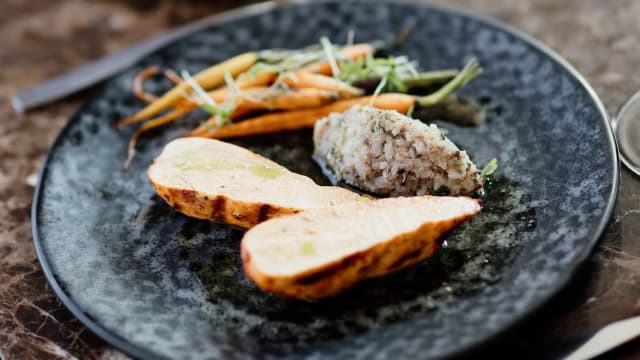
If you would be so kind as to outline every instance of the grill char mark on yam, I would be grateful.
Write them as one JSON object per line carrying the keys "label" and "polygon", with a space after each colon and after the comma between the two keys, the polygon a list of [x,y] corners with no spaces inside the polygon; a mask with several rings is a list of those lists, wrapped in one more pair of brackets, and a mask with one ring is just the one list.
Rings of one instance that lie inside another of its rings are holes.
{"label": "grill char mark on yam", "polygon": [[217,196],[213,201],[212,199],[212,220],[215,221],[224,221],[224,210],[226,205],[226,201],[225,197],[221,196]]}
{"label": "grill char mark on yam", "polygon": [[261,222],[267,219],[268,219],[269,215],[270,212],[274,210],[273,209],[269,204],[264,204],[260,206],[258,214],[258,222]]}
{"label": "grill char mark on yam", "polygon": [[409,261],[420,256],[422,254],[422,250],[423,249],[419,248],[405,255],[400,257],[390,265],[388,269],[391,270],[395,269],[399,267]]}
{"label": "grill char mark on yam", "polygon": [[321,281],[331,277],[337,274],[345,269],[349,264],[355,260],[354,257],[356,257],[360,254],[356,254],[346,258],[339,262],[330,265],[317,271],[312,273],[296,279],[296,282],[302,285],[310,285]]}

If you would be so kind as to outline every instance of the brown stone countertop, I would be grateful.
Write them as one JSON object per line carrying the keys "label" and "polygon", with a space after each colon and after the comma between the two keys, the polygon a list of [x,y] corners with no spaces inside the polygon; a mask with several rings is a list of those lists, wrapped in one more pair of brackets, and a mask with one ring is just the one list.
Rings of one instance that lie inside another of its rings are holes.
{"label": "brown stone countertop", "polygon": [[[3,0],[0,13],[0,186],[0,359],[47,358],[98,358],[121,359],[126,357],[89,332],[65,309],[48,285],[37,261],[31,236],[30,209],[34,189],[29,184],[58,132],[74,110],[86,97],[83,93],[19,117],[11,110],[9,97],[17,91],[150,37],[161,31],[241,3],[229,1],[216,2],[167,0],[106,1],[58,0],[43,1]],[[619,198],[615,212],[594,254],[567,288],[541,311],[514,330],[499,347],[491,347],[476,355],[494,355],[505,352],[525,357],[541,348],[551,348],[614,321],[640,314],[640,179],[623,168]],[[633,91],[640,88],[640,73],[637,69],[637,61],[640,57],[640,2],[633,0],[602,1],[598,0],[529,0],[525,1],[465,0],[437,0],[444,4],[453,4],[505,21],[536,37],[568,59],[589,80],[612,114]],[[640,358],[640,340],[636,340],[608,355],[617,358]]]}

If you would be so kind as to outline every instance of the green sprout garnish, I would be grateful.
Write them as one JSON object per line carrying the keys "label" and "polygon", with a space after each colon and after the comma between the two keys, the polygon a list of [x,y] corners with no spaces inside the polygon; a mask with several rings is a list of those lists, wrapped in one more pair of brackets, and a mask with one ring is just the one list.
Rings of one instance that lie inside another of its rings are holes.
{"label": "green sprout garnish", "polygon": [[408,110],[406,114],[407,117],[412,117],[414,110],[415,106],[413,105],[411,105],[411,106]]}
{"label": "green sprout garnish", "polygon": [[434,105],[439,103],[452,93],[482,73],[482,69],[476,59],[472,58],[460,72],[436,92],[426,96],[420,97],[417,102],[421,106],[426,107]]}
{"label": "green sprout garnish", "polygon": [[[218,126],[225,125],[229,120],[231,115],[235,110],[237,97],[239,91],[233,82],[230,74],[225,74],[225,79],[232,90],[230,98],[224,103],[220,104],[216,103],[205,91],[191,76],[188,72],[183,70],[181,74],[184,80],[189,83],[193,91],[191,95],[184,92],[183,96],[194,102],[203,110],[211,115],[216,117]],[[229,78],[231,78],[231,83],[229,83]]]}
{"label": "green sprout garnish", "polygon": [[381,93],[387,82],[388,78],[387,76],[384,76],[380,81],[373,93],[369,102],[369,105],[372,106],[374,102],[376,97]]}
{"label": "green sprout garnish", "polygon": [[232,109],[225,109],[225,108],[207,103],[202,103],[198,105],[201,109],[213,116],[217,116],[221,118],[227,118],[231,115],[232,111]]}
{"label": "green sprout garnish", "polygon": [[344,81],[350,84],[365,81],[372,79],[380,79],[380,83],[385,82],[383,86],[378,85],[382,90],[406,93],[408,89],[404,82],[404,78],[412,78],[419,75],[416,69],[416,63],[410,60],[405,56],[381,58],[375,58],[369,54],[369,56],[351,61],[347,60],[340,62],[340,80]]}
{"label": "green sprout garnish", "polygon": [[335,53],[335,48],[326,36],[322,36],[320,40],[322,46],[326,56],[328,62],[331,68],[334,77],[338,77],[340,73],[340,70],[337,63]]}
{"label": "green sprout garnish", "polygon": [[352,46],[354,43],[355,33],[352,29],[348,31],[347,38],[347,42],[346,46]]}
{"label": "green sprout garnish", "polygon": [[481,171],[480,175],[485,179],[491,175],[496,171],[498,167],[498,163],[496,158],[493,158],[485,165]]}

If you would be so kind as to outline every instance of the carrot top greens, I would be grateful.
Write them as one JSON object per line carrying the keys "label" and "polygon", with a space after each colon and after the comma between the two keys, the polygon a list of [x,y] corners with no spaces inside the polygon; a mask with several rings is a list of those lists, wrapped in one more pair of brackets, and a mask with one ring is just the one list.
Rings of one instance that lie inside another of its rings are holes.
{"label": "carrot top greens", "polygon": [[385,84],[381,90],[388,91],[394,91],[406,93],[408,88],[404,82],[404,79],[415,77],[419,75],[416,69],[417,63],[411,60],[406,56],[391,56],[384,58],[376,58],[371,55],[351,61],[341,61],[339,66],[341,70],[339,78],[344,81],[351,84],[370,80],[374,79],[378,79]]}

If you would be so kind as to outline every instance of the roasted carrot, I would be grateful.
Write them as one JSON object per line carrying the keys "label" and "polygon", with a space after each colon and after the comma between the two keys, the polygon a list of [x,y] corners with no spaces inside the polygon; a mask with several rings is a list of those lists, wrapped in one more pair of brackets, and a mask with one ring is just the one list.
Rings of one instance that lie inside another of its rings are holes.
{"label": "roasted carrot", "polygon": [[293,88],[275,97],[261,99],[260,96],[262,92],[260,89],[246,92],[247,96],[241,99],[237,106],[237,109],[262,110],[292,110],[297,109],[318,107],[329,103],[339,99],[340,95],[337,91],[328,90],[316,88]]}
{"label": "roasted carrot", "polygon": [[286,84],[291,87],[310,88],[329,90],[335,91],[343,95],[354,96],[362,95],[363,91],[344,82],[325,75],[313,73],[309,71],[301,70],[284,76],[283,79]]}
{"label": "roasted carrot", "polygon": [[420,97],[399,93],[385,93],[374,96],[369,96],[340,100],[324,106],[313,108],[274,113],[259,116],[233,124],[213,129],[204,134],[200,131],[188,134],[188,136],[200,136],[219,139],[295,130],[312,127],[316,120],[326,116],[333,112],[343,112],[355,105],[370,105],[377,108],[387,110],[395,110],[401,113],[407,113],[416,105],[426,107],[437,104],[461,86],[480,74],[482,70],[475,59],[472,59],[456,76],[436,92],[427,96]]}
{"label": "roasted carrot", "polygon": [[[238,89],[242,90],[267,86],[274,82],[278,76],[278,72],[264,71],[251,76],[246,73],[241,73],[235,80],[235,85]],[[226,99],[231,91],[228,85],[224,85],[207,93],[209,96],[216,101],[224,101],[219,99]],[[191,102],[187,99],[184,99],[183,102]]]}
{"label": "roasted carrot", "polygon": [[[336,95],[331,95],[334,99],[340,96],[347,97],[362,95],[362,90],[336,79],[323,75],[313,73],[307,70],[299,70],[301,71],[291,72],[283,76],[284,83],[293,88],[314,88],[318,90],[334,91]],[[278,74],[272,73],[260,73],[252,78],[243,78],[236,81],[236,86],[241,89],[251,89],[252,86],[258,86],[257,89],[266,82],[270,80],[275,80]],[[218,89],[208,92],[208,96],[216,102],[221,102],[228,98],[231,91],[229,87],[225,86]],[[187,98],[176,102],[176,107],[194,110],[198,105]],[[118,122],[115,126],[118,127],[142,121],[146,119],[135,116]],[[273,109],[289,109],[289,107],[274,106]],[[292,93],[292,96],[297,99],[305,99]],[[296,106],[293,108],[307,107],[307,106]],[[285,98],[284,101],[292,100],[289,98]],[[262,106],[257,109],[269,108]],[[280,100],[274,98],[276,102]]]}
{"label": "roasted carrot", "polygon": [[[276,79],[278,75],[277,73],[261,72],[253,77],[249,77],[242,73],[236,81],[236,86],[240,89],[244,89],[268,85]],[[231,89],[227,86],[223,86],[219,88],[208,92],[210,98],[217,102],[222,102],[229,96]],[[182,108],[192,110],[198,107],[196,103],[189,99],[179,99],[173,106],[176,108]],[[115,127],[119,127],[139,122],[146,120],[147,117],[143,117],[136,114],[135,116],[124,119],[115,124]],[[165,70],[165,75],[173,81],[175,82],[175,78],[177,75],[169,70]]]}
{"label": "roasted carrot", "polygon": [[[340,100],[321,107],[312,108],[273,113],[259,116],[226,126],[217,128],[204,132],[200,130],[191,132],[186,136],[199,136],[220,139],[270,133],[282,131],[287,131],[296,130],[304,128],[313,127],[316,120],[326,116],[333,112],[342,112],[347,110],[356,104],[367,105],[372,99],[371,95],[357,98]],[[415,97],[407,94],[391,93],[386,93],[373,98],[372,106],[382,109],[392,109],[406,113],[415,103]]]}
{"label": "roasted carrot", "polygon": [[[234,112],[234,119],[258,110],[293,110],[315,108],[328,104],[338,99],[338,94],[327,90],[308,88],[302,89],[293,89],[287,92],[272,98],[256,101],[244,97]],[[189,133],[188,136],[201,136],[217,127],[218,121],[217,117],[212,117],[203,124]]]}
{"label": "roasted carrot", "polygon": [[172,70],[170,69],[165,69],[164,68],[163,73],[165,76],[166,77],[176,85],[180,84],[183,81],[181,77]]}
{"label": "roasted carrot", "polygon": [[[154,121],[163,118],[170,118],[169,122],[176,119],[180,116],[185,114],[197,108],[198,104],[188,99],[183,99],[176,103],[173,110],[155,120],[149,120]],[[217,102],[221,102],[225,100],[228,95],[228,92],[210,92],[212,99]],[[138,119],[132,118],[128,118],[119,122],[114,125],[115,127],[119,127],[143,121],[145,120],[144,118]]]}
{"label": "roasted carrot", "polygon": [[[208,68],[195,75],[194,79],[199,85],[205,89],[210,89],[220,85],[224,82],[224,76],[227,71],[234,77],[245,71],[258,60],[257,53],[249,52],[234,57],[226,61]],[[169,108],[182,98],[183,93],[191,90],[191,85],[187,82],[183,81],[163,95],[163,96],[146,107],[130,118],[126,119],[122,122],[130,123],[153,116]]]}
{"label": "roasted carrot", "polygon": [[[340,54],[346,58],[351,60],[355,60],[361,57],[373,54],[375,52],[375,48],[373,45],[366,43],[357,44],[350,46],[345,47],[340,50]],[[308,65],[303,69],[309,70],[315,73],[332,76],[332,72],[331,65],[327,62],[318,62]]]}
{"label": "roasted carrot", "polygon": [[[279,95],[271,97],[264,97],[269,91],[268,87],[260,86],[244,90],[244,96],[239,98],[235,108],[238,110],[247,110],[251,111],[260,110],[287,110],[304,108],[317,107],[339,99],[341,95],[340,91],[335,91],[318,88],[293,88]],[[199,107],[196,103],[188,99],[184,99],[175,105],[173,110],[160,118],[168,118],[173,120]],[[230,94],[230,89],[220,89],[208,93],[211,99],[217,102],[224,102]],[[131,119],[127,119],[115,124],[116,128],[126,125],[145,120],[144,119],[135,121]],[[328,77],[329,80],[339,83],[340,82]],[[343,84],[338,84],[339,87],[344,88]]]}
{"label": "roasted carrot", "polygon": [[[236,109],[256,111],[254,110],[287,110],[316,107],[327,104],[340,98],[341,96],[340,92],[318,88],[292,88],[282,94],[269,97],[263,97],[269,92],[269,87],[256,87],[247,89],[239,99],[236,105]],[[195,102],[186,99],[176,104],[173,110],[165,115],[173,119],[199,107]],[[216,102],[225,102],[231,91],[224,91],[220,90],[207,93]],[[119,127],[131,124],[138,121],[127,120],[118,123],[114,126]]]}
{"label": "roasted carrot", "polygon": [[[251,76],[246,73],[241,73],[235,81],[236,85],[239,89],[243,89],[260,86],[265,86],[271,84],[278,76],[278,72],[264,71]],[[224,86],[219,89],[215,90],[218,91],[229,90],[228,86]]]}
{"label": "roasted carrot", "polygon": [[[330,77],[325,75],[313,73],[306,69],[302,69],[297,71],[291,71],[283,74],[282,78],[285,84],[291,87],[304,88],[312,88],[337,91],[337,92],[348,95],[360,95],[363,91],[359,89],[339,80]],[[261,72],[250,78],[247,74],[241,74],[235,82],[235,85],[242,90],[255,87],[270,85],[277,79],[279,74],[275,72]],[[209,96],[215,99],[223,94],[227,94],[230,90],[228,86],[224,86],[220,88],[209,92]]]}
{"label": "roasted carrot", "polygon": [[159,68],[156,66],[151,66],[138,73],[134,79],[133,86],[133,91],[135,96],[141,100],[150,103],[156,100],[158,98],[151,94],[145,93],[142,86],[143,82],[148,78],[155,75],[159,72]]}
{"label": "roasted carrot", "polygon": [[[143,89],[143,82],[148,78],[161,72],[157,66],[151,66],[138,73],[134,79],[133,90],[136,97],[143,101],[150,103],[158,99],[154,94],[145,93]],[[163,74],[176,85],[182,81],[182,79],[170,69],[164,69]],[[114,127],[119,127],[131,123],[131,122],[122,121],[115,124]],[[176,112],[175,111],[170,115],[176,118],[185,113],[184,111]],[[184,108],[186,104],[176,105],[176,110]],[[193,109],[194,107],[189,104],[188,109]]]}

